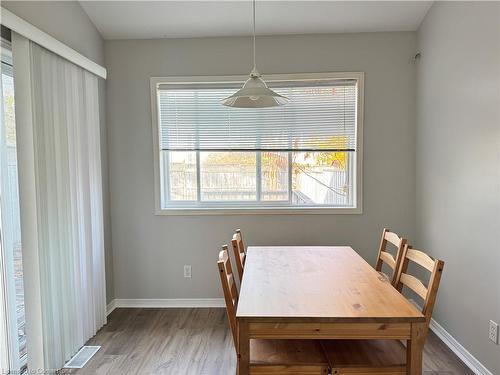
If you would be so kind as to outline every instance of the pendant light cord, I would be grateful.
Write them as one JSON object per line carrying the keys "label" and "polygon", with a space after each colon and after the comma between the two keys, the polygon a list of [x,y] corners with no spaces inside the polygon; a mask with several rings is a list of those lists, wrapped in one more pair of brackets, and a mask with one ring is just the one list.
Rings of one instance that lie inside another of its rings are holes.
{"label": "pendant light cord", "polygon": [[256,71],[256,0],[253,0],[253,71]]}

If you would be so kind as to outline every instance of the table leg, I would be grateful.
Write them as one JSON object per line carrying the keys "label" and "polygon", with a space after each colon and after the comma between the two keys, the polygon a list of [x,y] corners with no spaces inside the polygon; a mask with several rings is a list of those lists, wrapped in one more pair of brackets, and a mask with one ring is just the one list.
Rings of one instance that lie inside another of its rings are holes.
{"label": "table leg", "polygon": [[249,367],[250,361],[250,345],[248,327],[248,323],[244,321],[238,323],[238,348],[237,371],[237,375],[249,375],[250,373]]}
{"label": "table leg", "polygon": [[423,350],[425,342],[425,324],[421,323],[413,323],[411,330],[411,339],[407,341],[407,375],[422,375],[423,357]]}

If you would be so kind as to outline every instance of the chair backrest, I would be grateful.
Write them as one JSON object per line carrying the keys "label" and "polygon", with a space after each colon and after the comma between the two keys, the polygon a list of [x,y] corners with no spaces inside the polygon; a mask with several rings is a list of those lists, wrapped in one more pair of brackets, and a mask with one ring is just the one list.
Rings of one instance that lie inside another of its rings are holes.
{"label": "chair backrest", "polygon": [[[441,260],[433,259],[421,250],[412,249],[407,243],[403,250],[402,262],[398,272],[396,286],[397,290],[401,292],[404,286],[409,288],[423,300],[422,312],[426,319],[427,329],[430,323],[444,266],[444,262]],[[427,286],[419,279],[407,273],[410,261],[415,263],[427,270],[430,274]]]}
{"label": "chair backrest", "polygon": [[225,300],[228,319],[232,333],[236,351],[238,346],[237,343],[236,315],[236,311],[239,297],[235,282],[228,251],[228,246],[224,245],[219,253],[218,266],[220,278]]}
{"label": "chair backrest", "polygon": [[244,264],[245,264],[246,252],[245,247],[243,241],[241,230],[237,229],[233,235],[232,240],[232,245],[237,268],[240,284],[243,276]]}
{"label": "chair backrest", "polygon": [[[384,228],[381,239],[378,253],[377,262],[375,267],[376,271],[382,272],[382,267],[384,263],[390,268],[392,269],[392,275],[387,275],[392,285],[396,286],[396,279],[401,260],[403,249],[408,240],[399,236],[395,233],[386,228]],[[387,246],[390,242],[396,249],[395,257],[387,251]]]}

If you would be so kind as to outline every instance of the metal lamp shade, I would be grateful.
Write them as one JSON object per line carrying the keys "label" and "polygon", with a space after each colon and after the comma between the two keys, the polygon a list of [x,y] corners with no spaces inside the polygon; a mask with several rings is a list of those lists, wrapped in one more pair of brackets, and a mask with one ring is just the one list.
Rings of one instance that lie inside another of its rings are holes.
{"label": "metal lamp shade", "polygon": [[252,74],[240,90],[223,100],[222,100],[221,104],[229,107],[240,108],[261,108],[281,106],[287,103],[289,99],[279,94],[268,88],[265,82],[257,75]]}

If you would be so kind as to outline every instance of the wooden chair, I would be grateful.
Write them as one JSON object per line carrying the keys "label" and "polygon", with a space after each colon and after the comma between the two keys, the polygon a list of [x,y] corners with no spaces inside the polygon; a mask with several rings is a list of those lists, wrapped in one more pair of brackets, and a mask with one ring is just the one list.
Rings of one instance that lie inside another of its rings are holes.
{"label": "wooden chair", "polygon": [[236,266],[240,282],[242,281],[244,267],[246,255],[246,250],[243,241],[241,230],[237,229],[233,235],[232,240],[232,244],[234,255],[236,262]]}
{"label": "wooden chair", "polygon": [[[384,228],[380,243],[378,254],[377,261],[375,268],[378,272],[389,280],[393,286],[395,286],[398,269],[400,265],[402,252],[407,240],[399,236],[395,233],[386,228]],[[387,246],[389,242],[396,247],[396,252],[394,256],[387,251]],[[382,270],[384,262],[392,271],[392,275],[386,275]]]}
{"label": "wooden chair", "polygon": [[[382,374],[387,375],[406,374],[406,347],[400,340],[324,340],[322,345],[332,370],[332,374]],[[410,289],[424,300],[422,312],[426,319],[423,341],[425,341],[435,302],[444,265],[442,260],[434,260],[421,251],[412,249],[406,244],[402,251],[402,261],[401,266],[397,272],[396,287],[401,292],[405,286]],[[427,287],[417,278],[407,273],[410,260],[430,272],[429,281]]]}
{"label": "wooden chair", "polygon": [[[255,375],[274,375],[278,374],[287,375],[327,375],[329,370],[328,363],[323,352],[319,341],[309,340],[262,340],[252,339],[250,342],[250,374]],[[219,254],[218,267],[225,300],[228,319],[231,330],[236,351],[238,347],[236,312],[239,296],[235,283],[227,246],[223,246],[222,250]]]}
{"label": "wooden chair", "polygon": [[[431,319],[444,266],[444,261],[433,259],[424,252],[419,250],[413,249],[409,245],[405,245],[403,253],[402,262],[397,278],[396,285],[397,290],[401,292],[405,286],[410,289],[420,297],[423,301],[423,305],[422,312],[426,319],[426,329],[429,326]],[[427,287],[417,278],[407,273],[410,260],[431,273]]]}

